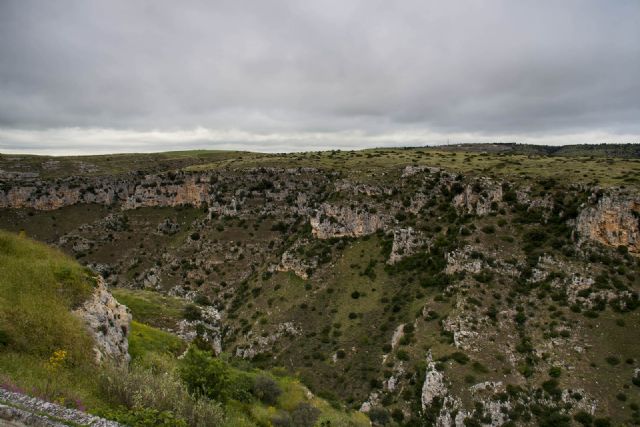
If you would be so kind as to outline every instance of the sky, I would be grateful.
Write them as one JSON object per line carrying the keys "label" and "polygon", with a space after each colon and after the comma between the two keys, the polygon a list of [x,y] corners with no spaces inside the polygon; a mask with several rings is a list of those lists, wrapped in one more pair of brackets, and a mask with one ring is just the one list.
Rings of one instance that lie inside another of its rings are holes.
{"label": "sky", "polygon": [[640,0],[403,0],[315,0],[225,1],[167,0],[0,0],[0,153],[67,154],[163,151],[181,149],[239,149],[272,152],[399,146],[415,146],[470,142],[515,142],[541,144],[608,143],[640,142]]}

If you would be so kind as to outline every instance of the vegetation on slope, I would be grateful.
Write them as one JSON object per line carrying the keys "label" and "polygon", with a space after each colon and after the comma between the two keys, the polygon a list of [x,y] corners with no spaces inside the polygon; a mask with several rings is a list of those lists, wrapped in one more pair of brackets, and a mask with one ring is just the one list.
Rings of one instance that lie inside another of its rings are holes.
{"label": "vegetation on slope", "polygon": [[[81,322],[71,312],[92,293],[94,282],[91,273],[66,255],[27,238],[0,231],[0,378],[2,387],[35,395],[48,400],[95,413],[134,426],[228,426],[281,425],[312,426],[319,422],[325,425],[367,425],[367,417],[346,411],[310,394],[300,382],[279,372],[274,374],[252,368],[248,365],[234,367],[227,356],[216,358],[209,351],[191,347],[182,361],[177,358],[187,346],[179,337],[136,320],[131,324],[130,347],[133,362],[129,368],[115,368],[108,365],[98,366],[93,363],[92,341]],[[115,292],[132,305],[136,317],[158,325],[177,320],[185,304],[176,299],[171,300],[140,291],[121,291]]]}

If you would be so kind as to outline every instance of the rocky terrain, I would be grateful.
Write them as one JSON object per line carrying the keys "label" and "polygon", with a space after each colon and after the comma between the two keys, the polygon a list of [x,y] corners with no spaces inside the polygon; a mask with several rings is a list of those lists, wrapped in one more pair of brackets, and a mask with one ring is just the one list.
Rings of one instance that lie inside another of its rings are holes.
{"label": "rocky terrain", "polygon": [[[632,184],[556,180],[553,174],[489,173],[485,167],[451,166],[486,160],[457,152],[441,155],[447,162],[411,150],[378,154],[375,159],[389,157],[389,165],[373,170],[356,161],[358,153],[326,153],[316,158],[317,168],[285,156],[258,167],[250,161],[146,171],[132,170],[112,175],[98,173],[85,159],[83,170],[53,177],[37,175],[53,160],[43,158],[39,168],[4,168],[0,184],[0,226],[58,246],[103,277],[93,296],[79,310],[94,332],[97,358],[109,357],[126,363],[130,313],[107,293],[105,286],[139,295],[149,291],[182,301],[191,308],[180,318],[149,317],[148,323],[188,341],[205,342],[217,355],[227,354],[262,368],[283,368],[299,377],[316,395],[366,413],[375,425],[499,426],[510,425],[635,425],[640,424],[640,346],[638,342],[640,271],[640,191]],[[350,170],[327,166],[335,156],[354,164]],[[518,162],[526,169],[528,159],[500,154],[500,163]],[[629,159],[631,176],[639,166]]]}

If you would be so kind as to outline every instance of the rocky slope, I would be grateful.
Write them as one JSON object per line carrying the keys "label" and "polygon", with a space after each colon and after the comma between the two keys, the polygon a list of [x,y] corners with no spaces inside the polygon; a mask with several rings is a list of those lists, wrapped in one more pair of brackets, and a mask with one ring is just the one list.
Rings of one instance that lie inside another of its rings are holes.
{"label": "rocky slope", "polygon": [[[439,167],[405,164],[377,174],[348,175],[329,168],[274,167],[219,168],[107,177],[72,176],[50,180],[8,174],[0,190],[0,225],[58,245],[104,276],[109,286],[142,288],[177,296],[200,307],[198,313],[182,320],[170,330],[189,340],[202,339],[217,353],[225,352],[265,367],[279,366],[298,373],[313,390],[368,413],[376,425],[566,425],[583,421],[632,425],[638,418],[639,346],[627,338],[638,332],[639,223],[640,201],[637,190],[572,184],[543,177],[526,179],[462,174]],[[101,354],[124,359],[127,313],[104,297],[95,297],[111,308],[91,320],[95,329],[108,328],[110,338],[102,341]]]}

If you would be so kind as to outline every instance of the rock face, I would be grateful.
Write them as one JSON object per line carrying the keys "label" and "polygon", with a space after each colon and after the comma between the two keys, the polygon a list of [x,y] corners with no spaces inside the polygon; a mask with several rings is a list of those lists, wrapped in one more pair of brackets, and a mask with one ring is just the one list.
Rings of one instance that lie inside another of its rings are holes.
{"label": "rock face", "polygon": [[210,344],[216,356],[222,352],[222,345],[221,326],[220,322],[221,318],[220,313],[214,307],[208,306],[201,309],[201,318],[196,320],[189,320],[183,319],[178,324],[176,334],[181,338],[189,342],[199,337]]}
{"label": "rock face", "polygon": [[98,276],[98,284],[93,294],[75,313],[85,322],[95,341],[95,356],[98,363],[109,359],[119,365],[126,365],[130,360],[127,337],[130,329],[131,315],[127,307],[119,303],[108,291],[102,277]]}
{"label": "rock face", "polygon": [[494,210],[493,205],[502,201],[503,193],[501,184],[486,178],[482,178],[472,185],[466,185],[462,193],[456,195],[453,200],[454,206],[466,213],[481,215],[486,215]]}
{"label": "rock face", "polygon": [[624,195],[606,194],[600,198],[596,205],[584,209],[577,218],[576,227],[577,231],[582,238],[593,240],[609,246],[618,246],[623,245],[627,247],[630,252],[640,256],[640,199]]}
{"label": "rock face", "polygon": [[279,323],[276,330],[272,334],[264,336],[259,336],[255,337],[251,331],[245,336],[250,341],[248,345],[244,346],[240,346],[236,348],[235,355],[242,358],[249,359],[253,358],[258,354],[270,351],[274,343],[285,336],[296,336],[301,334],[301,329],[292,322]]}
{"label": "rock face", "polygon": [[278,271],[292,271],[299,277],[305,280],[309,279],[309,272],[316,268],[318,264],[317,256],[310,259],[302,259],[297,253],[297,249],[308,244],[307,239],[302,241],[298,241],[288,250],[283,253],[280,263],[274,268]]}
{"label": "rock face", "polygon": [[430,406],[436,397],[442,397],[446,395],[448,391],[444,381],[444,376],[441,372],[437,370],[435,364],[432,359],[431,353],[429,353],[427,360],[428,361],[425,378],[422,389],[421,399],[421,403],[423,410]]}
{"label": "rock face", "polygon": [[424,243],[424,241],[418,233],[411,227],[395,229],[391,253],[388,262],[390,264],[394,264],[403,258],[414,254]]}
{"label": "rock face", "polygon": [[310,222],[314,237],[325,239],[336,237],[358,237],[374,233],[379,229],[383,228],[385,223],[384,218],[380,215],[369,212],[363,209],[353,209],[349,207],[340,207],[325,203],[318,210],[315,216],[310,218]]}
{"label": "rock face", "polygon": [[173,206],[186,205],[199,206],[209,200],[209,185],[202,182],[200,176],[185,176],[185,177],[171,183],[165,183],[158,177],[151,177],[135,188],[135,192],[129,196],[123,205],[123,209],[133,209],[139,207],[166,206]]}

